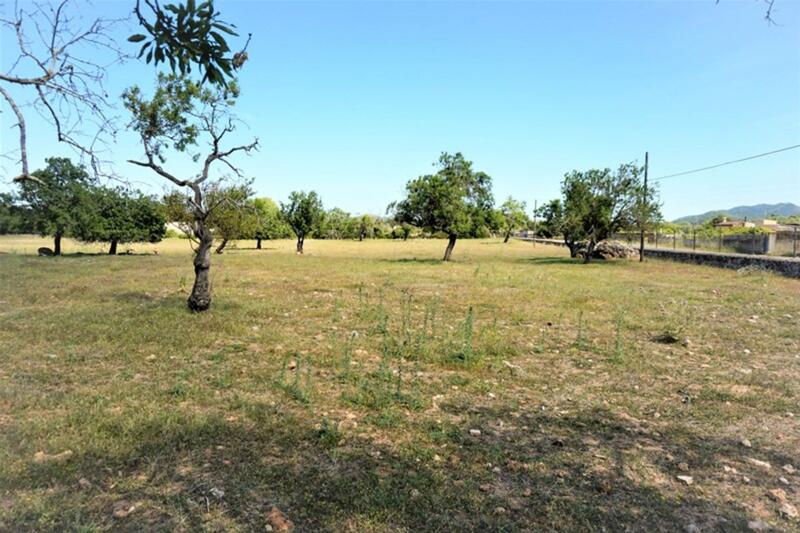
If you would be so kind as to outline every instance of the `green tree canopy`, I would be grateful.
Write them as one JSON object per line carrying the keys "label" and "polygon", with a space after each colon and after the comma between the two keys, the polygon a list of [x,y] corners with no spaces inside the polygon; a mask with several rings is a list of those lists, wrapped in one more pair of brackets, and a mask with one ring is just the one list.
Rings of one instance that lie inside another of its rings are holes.
{"label": "green tree canopy", "polygon": [[609,169],[592,169],[584,172],[574,171],[565,175],[562,187],[564,216],[562,223],[562,233],[574,256],[576,252],[576,243],[585,241],[584,261],[589,261],[597,243],[609,237],[612,233],[636,226],[641,216],[651,216],[659,210],[652,187],[645,193],[642,177],[643,169],[633,163],[620,165],[616,171]]}
{"label": "green tree canopy", "polygon": [[465,159],[461,153],[452,154],[444,153],[439,158],[437,172],[409,181],[406,186],[406,198],[389,206],[388,211],[393,211],[394,219],[400,223],[406,223],[433,232],[445,232],[448,236],[448,244],[443,260],[449,261],[458,236],[470,234],[477,226],[486,225],[492,215],[493,199],[491,188],[491,178],[486,173],[473,170],[471,162]]}
{"label": "green tree canopy", "polygon": [[513,230],[524,226],[527,222],[527,216],[525,211],[527,203],[513,199],[510,195],[505,201],[500,208],[500,212],[502,215],[505,232],[504,243],[508,241]]}
{"label": "green tree canopy", "polygon": [[164,237],[166,230],[164,209],[157,201],[137,191],[132,191],[120,188],[95,187],[90,190],[90,200],[92,205],[91,214],[83,218],[82,223],[75,228],[74,235],[77,239],[87,242],[110,242],[109,254],[117,254],[117,243],[148,242],[158,242]]}
{"label": "green tree canopy", "polygon": [[94,180],[82,165],[74,165],[68,158],[46,158],[47,165],[44,169],[35,171],[32,175],[37,179],[21,181],[19,197],[23,204],[29,207],[31,212],[33,230],[43,236],[52,236],[54,240],[54,255],[61,255],[61,237],[72,235],[78,227],[93,217],[91,191]]}
{"label": "green tree canopy", "polygon": [[282,239],[290,237],[292,233],[291,227],[283,220],[278,204],[270,198],[266,197],[252,199],[252,205],[257,217],[257,226],[253,234],[257,242],[257,248],[261,249],[261,241],[265,239]]}
{"label": "green tree canopy", "polygon": [[305,238],[320,227],[324,219],[325,213],[322,202],[317,193],[313,191],[307,193],[302,191],[293,191],[290,195],[287,203],[281,203],[281,209],[282,217],[292,229],[297,238],[297,253],[301,254],[305,251],[303,247]]}
{"label": "green tree canopy", "polygon": [[206,193],[206,202],[210,213],[206,221],[220,242],[216,249],[216,254],[221,254],[230,240],[251,238],[259,228],[259,221],[258,214],[250,198],[252,191],[248,182],[247,184],[224,186],[218,184],[210,188]]}

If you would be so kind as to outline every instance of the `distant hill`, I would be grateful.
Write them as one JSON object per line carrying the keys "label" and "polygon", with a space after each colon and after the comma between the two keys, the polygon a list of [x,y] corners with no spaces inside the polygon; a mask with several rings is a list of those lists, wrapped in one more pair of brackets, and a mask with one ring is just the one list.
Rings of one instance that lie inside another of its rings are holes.
{"label": "distant hill", "polygon": [[686,223],[699,224],[704,222],[719,215],[723,215],[733,219],[744,219],[745,217],[749,220],[765,218],[771,215],[780,216],[787,216],[800,215],[800,206],[792,203],[779,203],[777,204],[760,204],[749,206],[739,206],[724,210],[716,210],[697,215],[692,215],[679,218],[673,221],[677,223]]}

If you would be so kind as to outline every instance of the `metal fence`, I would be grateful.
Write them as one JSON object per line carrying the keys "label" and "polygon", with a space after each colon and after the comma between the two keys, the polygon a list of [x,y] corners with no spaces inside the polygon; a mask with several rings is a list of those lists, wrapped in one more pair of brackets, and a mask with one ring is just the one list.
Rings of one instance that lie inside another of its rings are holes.
{"label": "metal fence", "polygon": [[[684,232],[651,232],[645,234],[645,247],[651,248],[712,251],[714,252],[797,257],[800,252],[800,232],[797,227],[793,231],[762,232],[756,231],[745,233],[730,234],[721,231],[695,230]],[[627,243],[638,248],[640,236],[638,232],[616,233],[613,238]]]}

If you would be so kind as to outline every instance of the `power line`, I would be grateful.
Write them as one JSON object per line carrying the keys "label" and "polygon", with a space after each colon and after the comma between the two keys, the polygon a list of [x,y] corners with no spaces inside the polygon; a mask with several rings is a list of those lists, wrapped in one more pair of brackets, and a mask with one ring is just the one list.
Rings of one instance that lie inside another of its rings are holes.
{"label": "power line", "polygon": [[653,181],[658,181],[670,178],[691,174],[716,168],[746,161],[767,156],[794,149],[800,148],[800,144],[790,146],[775,150],[738,159],[717,164],[705,167],[682,172],[672,174],[663,176],[653,179]]}

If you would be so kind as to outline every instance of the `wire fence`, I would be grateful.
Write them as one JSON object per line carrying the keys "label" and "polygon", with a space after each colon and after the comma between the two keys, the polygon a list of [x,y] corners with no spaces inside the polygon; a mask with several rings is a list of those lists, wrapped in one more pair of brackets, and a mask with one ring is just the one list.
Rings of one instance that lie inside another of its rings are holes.
{"label": "wire fence", "polygon": [[[699,230],[664,232],[650,232],[645,234],[645,248],[712,251],[722,253],[731,253],[793,257],[797,257],[800,252],[800,228],[794,227],[793,229],[770,232],[756,231],[734,234],[705,229]],[[640,235],[637,231],[614,234],[613,238],[626,243],[638,248]]]}

